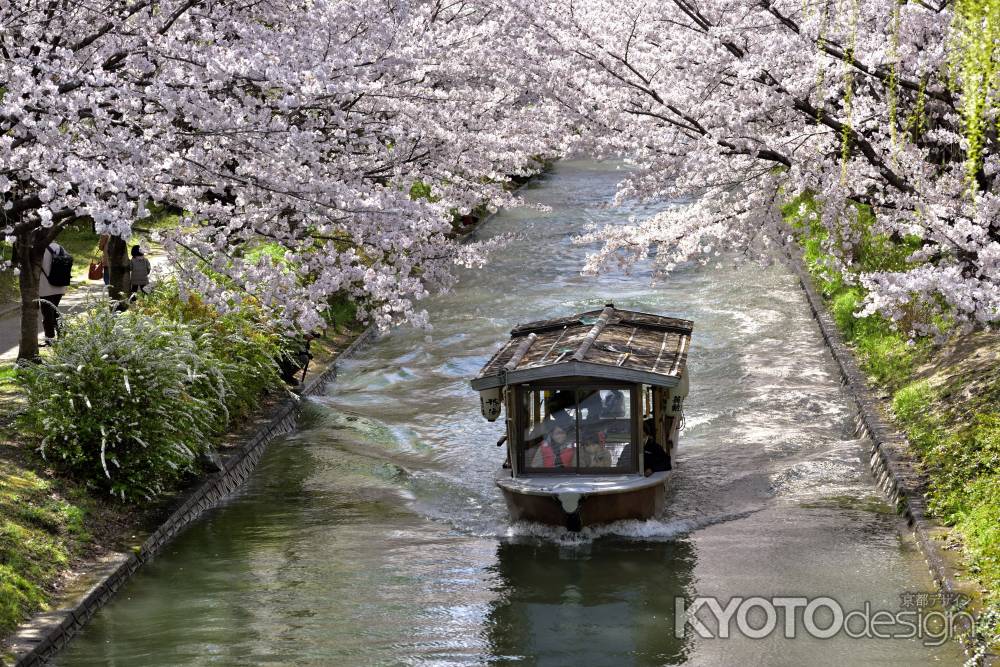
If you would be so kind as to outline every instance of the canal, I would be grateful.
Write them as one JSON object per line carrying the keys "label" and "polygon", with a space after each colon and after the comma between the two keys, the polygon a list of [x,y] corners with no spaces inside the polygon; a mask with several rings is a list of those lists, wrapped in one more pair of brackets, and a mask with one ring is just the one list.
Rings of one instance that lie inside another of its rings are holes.
{"label": "canal", "polygon": [[[782,266],[689,266],[654,284],[646,266],[593,278],[579,274],[588,248],[571,244],[571,237],[590,223],[607,224],[654,212],[647,206],[607,209],[622,173],[615,163],[567,161],[523,190],[526,199],[549,208],[504,211],[483,225],[479,236],[517,235],[485,270],[465,272],[453,293],[427,301],[434,330],[394,330],[347,361],[326,395],[309,401],[300,431],[273,444],[240,494],[192,526],[129,583],[56,660],[63,667],[86,665],[298,664],[302,665],[491,664],[586,665],[723,664],[957,664],[962,660],[954,643],[930,648],[926,639],[811,638],[797,622],[793,639],[783,637],[782,626],[765,638],[702,638],[697,632],[675,633],[675,598],[751,596],[829,596],[847,611],[866,607],[898,612],[903,594],[933,590],[926,568],[900,521],[881,500],[863,464],[866,443],[854,437],[852,418],[837,373],[794,277]],[[484,422],[468,382],[516,323],[597,308],[609,300],[622,307],[694,319],[686,420],[664,516],[646,523],[626,522],[578,534],[511,522],[491,479],[505,456],[495,444],[503,426]]]}

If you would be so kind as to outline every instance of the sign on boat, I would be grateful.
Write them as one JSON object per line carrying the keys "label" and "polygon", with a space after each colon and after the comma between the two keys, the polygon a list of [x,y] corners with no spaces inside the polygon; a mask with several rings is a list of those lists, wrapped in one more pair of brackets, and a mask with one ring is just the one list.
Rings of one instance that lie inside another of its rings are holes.
{"label": "sign on boat", "polygon": [[686,363],[693,326],[689,320],[619,309],[610,302],[601,310],[520,325],[512,329],[510,339],[498,350],[470,384],[479,392],[483,416],[492,423],[505,411],[507,460],[495,478],[514,519],[533,521],[579,530],[585,526],[625,519],[649,519],[663,510],[664,485],[676,463],[677,443],[689,384]]}

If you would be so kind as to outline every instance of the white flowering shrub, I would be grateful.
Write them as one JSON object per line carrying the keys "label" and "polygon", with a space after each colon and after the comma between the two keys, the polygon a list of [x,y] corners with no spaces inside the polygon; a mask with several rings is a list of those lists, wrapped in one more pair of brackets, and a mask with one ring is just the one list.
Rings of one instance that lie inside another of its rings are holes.
{"label": "white flowering shrub", "polygon": [[204,354],[191,325],[153,318],[140,312],[113,313],[105,306],[67,321],[62,337],[44,363],[21,370],[21,380],[28,394],[28,409],[21,419],[23,427],[42,436],[41,451],[46,459],[71,474],[125,501],[153,497],[192,467],[198,454],[228,422],[226,402],[228,387],[220,361],[213,355]]}

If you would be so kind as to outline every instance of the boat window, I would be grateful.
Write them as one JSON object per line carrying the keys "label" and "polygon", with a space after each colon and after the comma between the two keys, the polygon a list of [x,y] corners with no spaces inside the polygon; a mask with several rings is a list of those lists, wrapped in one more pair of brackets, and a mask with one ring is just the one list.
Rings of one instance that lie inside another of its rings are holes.
{"label": "boat window", "polygon": [[520,469],[575,469],[577,432],[576,419],[577,408],[575,391],[571,389],[555,389],[549,390],[538,389],[521,392],[521,447],[519,447]]}
{"label": "boat window", "polygon": [[524,388],[519,391],[519,422],[521,434],[518,450],[518,469],[530,472],[634,472],[636,468],[635,457],[630,443],[632,434],[632,390],[628,388],[594,388],[564,389]]}
{"label": "boat window", "polygon": [[631,439],[631,389],[585,389],[579,391],[580,427],[580,469],[607,469],[632,468],[631,449],[627,447]]}

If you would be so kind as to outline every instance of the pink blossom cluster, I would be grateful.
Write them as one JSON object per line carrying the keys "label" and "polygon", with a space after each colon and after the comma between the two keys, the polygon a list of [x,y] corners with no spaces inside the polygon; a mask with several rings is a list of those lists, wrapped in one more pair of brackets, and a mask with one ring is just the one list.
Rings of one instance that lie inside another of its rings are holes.
{"label": "pink blossom cluster", "polygon": [[[361,305],[361,313],[381,325],[422,318],[416,301],[451,284],[455,264],[481,264],[489,245],[460,246],[452,237],[452,219],[483,204],[491,208],[515,203],[503,184],[538,167],[537,156],[549,156],[563,132],[550,104],[526,94],[523,76],[510,67],[536,46],[522,34],[514,9],[487,2],[433,3],[402,0],[374,3],[321,0],[239,3],[198,0],[110,0],[93,4],[15,0],[0,4],[0,218],[7,242],[46,243],[68,222],[83,215],[93,219],[98,232],[129,237],[147,215],[147,203],[168,204],[186,211],[180,227],[163,231],[161,239],[187,289],[202,291],[221,309],[234,308],[247,296],[264,302],[288,321],[310,328],[320,324],[319,311],[331,295],[347,294]],[[414,184],[432,186],[431,198],[410,197]],[[262,242],[271,243],[271,253],[246,252]]]}
{"label": "pink blossom cluster", "polygon": [[996,180],[1000,156],[995,136],[987,139],[983,164],[971,181],[966,174],[966,148],[959,110],[963,101],[948,80],[951,11],[947,2],[859,2],[855,0],[595,0],[523,2],[522,11],[550,37],[553,46],[537,67],[547,76],[547,92],[581,128],[567,147],[592,154],[629,156],[636,167],[619,196],[684,202],[646,220],[592,230],[580,242],[602,244],[589,261],[588,270],[645,259],[656,247],[656,262],[665,272],[684,262],[751,250],[766,258],[791,235],[779,205],[806,192],[823,205],[817,221],[828,229],[826,248],[841,269],[852,269],[860,238],[856,203],[870,206],[876,215],[874,233],[897,239],[917,236],[921,245],[909,270],[863,272],[856,278],[870,291],[861,313],[880,312],[897,320],[917,303],[930,312],[945,310],[966,323],[994,323],[1000,316],[1000,205]]}
{"label": "pink blossom cluster", "polygon": [[[850,272],[860,239],[855,205],[869,205],[876,214],[875,233],[921,239],[911,268],[855,276],[869,292],[861,313],[880,312],[898,320],[916,302],[974,324],[1000,319],[1000,210],[996,182],[1000,157],[995,139],[987,137],[981,169],[968,179],[958,93],[948,83],[950,9],[944,1],[864,3],[854,0],[500,0],[351,2],[332,0],[238,3],[209,0],[112,0],[97,4],[17,0],[0,4],[0,221],[7,239],[47,240],[74,217],[90,216],[100,231],[128,237],[153,201],[186,211],[182,225],[162,233],[186,286],[204,292],[223,310],[251,295],[303,327],[319,324],[319,309],[332,294],[349,294],[378,324],[423,320],[417,301],[452,284],[455,264],[481,265],[489,245],[460,246],[450,235],[453,215],[517,203],[502,184],[537,167],[536,156],[579,154],[626,157],[635,164],[618,197],[672,200],[678,204],[648,219],[591,230],[579,240],[601,243],[587,270],[655,256],[660,270],[749,250],[767,258],[792,235],[778,207],[793,196],[808,193],[818,201],[834,266]],[[432,188],[430,197],[411,197],[412,186]],[[246,252],[265,241],[279,252]]]}

